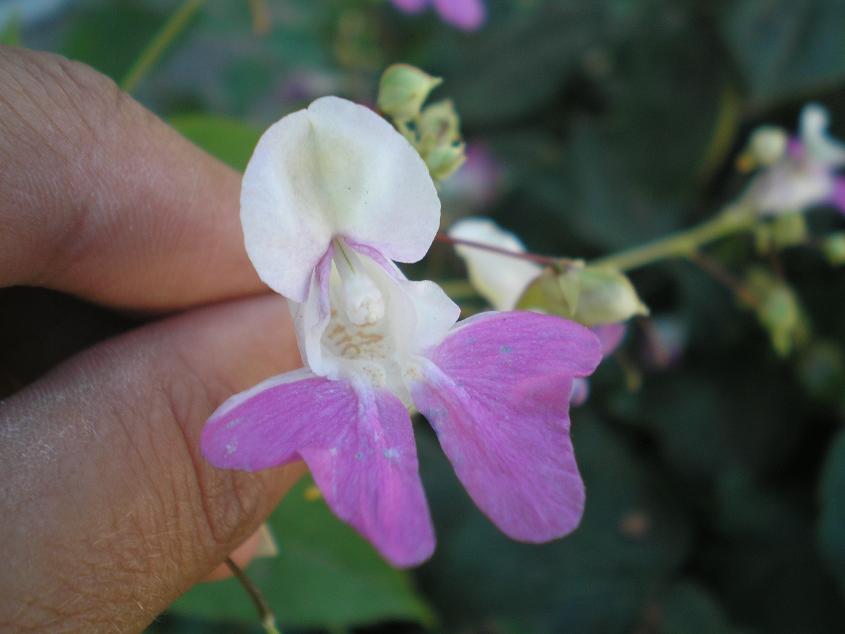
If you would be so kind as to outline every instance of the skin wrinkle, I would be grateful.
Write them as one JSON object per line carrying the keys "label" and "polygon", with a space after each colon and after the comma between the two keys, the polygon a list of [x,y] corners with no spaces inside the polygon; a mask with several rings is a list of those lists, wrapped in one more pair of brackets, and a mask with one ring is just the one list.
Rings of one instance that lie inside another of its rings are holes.
{"label": "skin wrinkle", "polygon": [[[203,476],[210,468],[198,449],[198,433],[192,439],[186,425],[178,424],[180,435],[187,458],[193,466],[194,485],[190,490],[197,490],[211,538],[218,544],[229,543],[235,536],[232,531],[237,525],[237,518],[257,513],[259,503],[266,495],[260,480],[256,480],[250,475],[234,471],[215,472],[220,486],[220,492],[209,488],[207,480]],[[209,404],[218,405],[231,395],[239,391],[238,387],[221,376],[213,375],[204,381],[197,380],[161,386],[168,407],[174,420],[181,422],[208,417]],[[179,373],[187,377],[201,377],[199,369],[195,369],[187,351],[177,348],[173,351],[184,371]],[[238,508],[230,510],[225,514],[211,512],[217,496],[223,499],[235,499]],[[202,411],[199,415],[192,415],[194,407]],[[181,393],[174,392],[180,387],[185,388]]]}

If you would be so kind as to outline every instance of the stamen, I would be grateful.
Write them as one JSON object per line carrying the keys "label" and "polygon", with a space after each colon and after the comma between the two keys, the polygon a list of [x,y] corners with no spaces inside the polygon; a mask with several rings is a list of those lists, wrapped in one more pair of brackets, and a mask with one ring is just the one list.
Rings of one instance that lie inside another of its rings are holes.
{"label": "stamen", "polygon": [[349,321],[356,325],[369,325],[377,323],[385,316],[385,304],[381,293],[371,278],[364,269],[360,261],[356,255],[345,248],[341,240],[335,240],[336,255],[334,259],[342,284],[342,307]]}

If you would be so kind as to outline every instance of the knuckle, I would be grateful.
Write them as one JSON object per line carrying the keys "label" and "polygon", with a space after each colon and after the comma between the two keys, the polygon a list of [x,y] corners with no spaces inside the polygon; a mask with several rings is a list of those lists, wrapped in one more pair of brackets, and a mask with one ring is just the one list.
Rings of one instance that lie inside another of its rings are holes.
{"label": "knuckle", "polygon": [[4,165],[0,175],[0,207],[9,213],[26,209],[26,214],[17,213],[16,221],[23,242],[44,245],[35,261],[22,272],[25,283],[49,285],[54,278],[64,276],[89,252],[91,243],[101,231],[93,211],[111,203],[109,190],[98,185],[104,181],[103,172],[116,162],[114,154],[122,147],[121,135],[129,122],[143,126],[145,110],[122,92],[112,80],[84,64],[57,55],[20,49],[0,48],[0,161]]}

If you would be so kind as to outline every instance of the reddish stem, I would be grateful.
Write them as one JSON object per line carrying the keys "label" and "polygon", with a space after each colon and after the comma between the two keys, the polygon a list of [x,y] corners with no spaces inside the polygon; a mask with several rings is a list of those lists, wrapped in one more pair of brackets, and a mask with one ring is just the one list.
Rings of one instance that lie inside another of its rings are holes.
{"label": "reddish stem", "polygon": [[700,252],[689,255],[689,259],[701,269],[735,294],[740,299],[747,304],[756,309],[760,307],[760,301],[739,279],[719,262]]}
{"label": "reddish stem", "polygon": [[559,258],[524,252],[513,251],[499,247],[483,243],[452,237],[442,232],[438,232],[434,240],[440,242],[456,246],[464,246],[484,250],[505,256],[530,261],[545,266],[557,267],[570,265],[576,262],[566,258]]}

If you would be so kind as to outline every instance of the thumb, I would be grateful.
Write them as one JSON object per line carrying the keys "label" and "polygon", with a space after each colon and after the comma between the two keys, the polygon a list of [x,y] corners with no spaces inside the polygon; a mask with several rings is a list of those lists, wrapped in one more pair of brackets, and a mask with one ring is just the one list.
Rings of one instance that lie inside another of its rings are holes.
{"label": "thumb", "polygon": [[257,528],[302,472],[300,464],[254,473],[216,470],[205,462],[197,446],[203,422],[225,398],[265,378],[300,365],[287,308],[279,298],[263,296],[197,310],[153,324],[96,347],[76,357],[0,405],[0,505],[7,520],[0,522],[0,547],[5,568],[15,575],[0,575],[0,622],[14,629],[85,631],[139,631],[173,600],[206,575]]}

